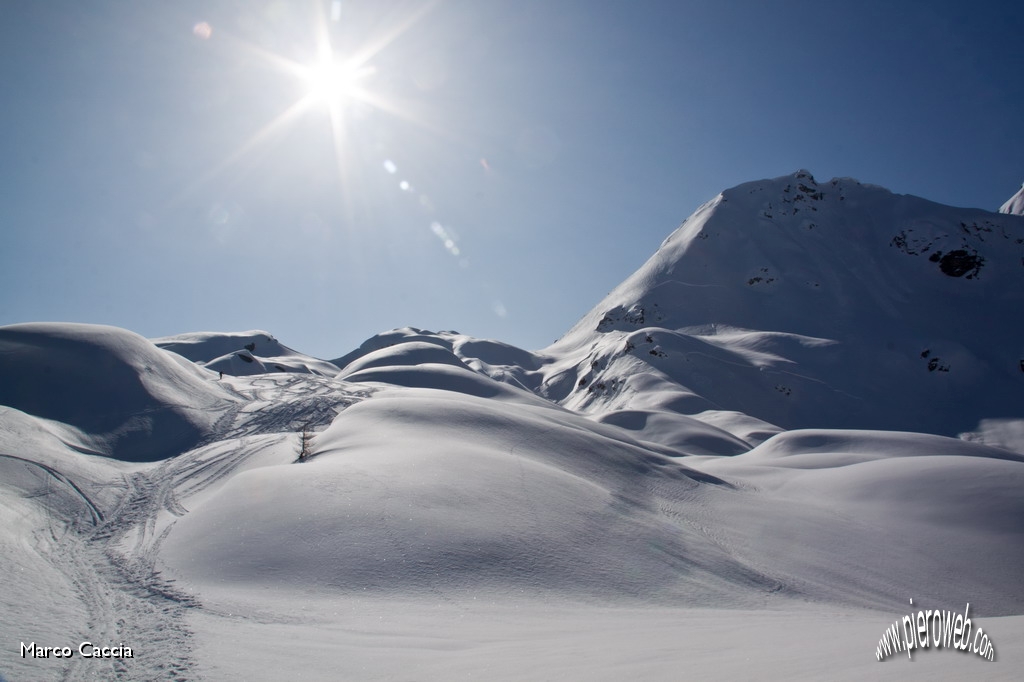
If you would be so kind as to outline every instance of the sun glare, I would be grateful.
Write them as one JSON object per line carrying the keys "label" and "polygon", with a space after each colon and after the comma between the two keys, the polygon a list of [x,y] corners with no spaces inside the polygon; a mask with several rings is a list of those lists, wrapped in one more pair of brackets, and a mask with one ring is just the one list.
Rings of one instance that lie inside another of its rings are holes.
{"label": "sun glare", "polygon": [[[340,184],[345,186],[355,161],[350,144],[350,129],[355,121],[377,111],[423,124],[406,110],[402,104],[375,87],[373,76],[378,72],[372,61],[378,54],[389,47],[433,8],[439,0],[427,0],[395,22],[382,27],[378,32],[367,35],[361,43],[344,45],[336,49],[331,40],[331,24],[341,21],[341,3],[336,0],[331,3],[330,18],[320,14],[313,27],[310,61],[297,61],[286,55],[262,47],[257,44],[218,34],[236,49],[254,55],[271,68],[292,75],[297,85],[298,97],[279,114],[246,139],[235,151],[190,183],[182,194],[188,194],[239,162],[249,154],[297,123],[303,116],[315,112],[327,114]],[[193,34],[207,41],[214,35],[210,24],[202,22],[193,26]]]}
{"label": "sun glare", "polygon": [[310,66],[302,68],[301,77],[306,86],[306,95],[311,101],[329,105],[339,105],[353,99],[359,99],[360,91],[360,82],[372,72],[368,67],[359,68],[345,61],[332,57],[327,57]]}

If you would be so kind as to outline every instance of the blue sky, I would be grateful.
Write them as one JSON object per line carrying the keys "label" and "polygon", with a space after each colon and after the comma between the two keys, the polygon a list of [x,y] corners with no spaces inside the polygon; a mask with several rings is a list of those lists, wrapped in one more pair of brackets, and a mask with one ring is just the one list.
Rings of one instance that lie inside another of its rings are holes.
{"label": "blue sky", "polygon": [[[151,337],[187,331],[265,329],[299,350],[326,358],[341,356],[375,333],[398,326],[450,329],[534,349],[549,344],[643,262],[695,207],[731,185],[808,168],[821,180],[845,175],[952,205],[997,209],[1024,181],[1021,113],[1024,109],[1024,7],[1015,2],[654,2],[451,0],[441,2],[226,0],[50,2],[0,4],[0,132],[3,142],[0,269],[0,324],[52,320],[115,324]],[[318,62],[318,36],[327,36],[338,60],[358,58],[360,75],[350,90],[315,99],[300,69]]]}

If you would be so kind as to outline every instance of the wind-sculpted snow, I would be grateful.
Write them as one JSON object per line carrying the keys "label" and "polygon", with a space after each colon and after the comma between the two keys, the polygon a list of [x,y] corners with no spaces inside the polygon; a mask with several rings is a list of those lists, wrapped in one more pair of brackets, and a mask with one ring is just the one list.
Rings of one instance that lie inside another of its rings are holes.
{"label": "wind-sculpted snow", "polygon": [[478,339],[451,331],[437,333],[414,328],[402,328],[376,335],[363,343],[361,347],[334,361],[342,370],[339,376],[344,377],[365,368],[409,366],[425,363],[437,363],[469,368],[491,379],[536,392],[543,379],[541,368],[554,359],[493,340]]}
{"label": "wind-sculpted snow", "polygon": [[444,363],[426,363],[417,365],[386,366],[364,369],[344,376],[347,381],[369,384],[381,384],[414,388],[433,389],[502,401],[520,402],[550,409],[554,406],[524,389],[517,388],[481,375],[466,368]]}
{"label": "wind-sculpted snow", "polygon": [[808,595],[857,602],[875,602],[878,607],[899,602],[903,594],[941,602],[969,595],[990,614],[1019,614],[1024,608],[1024,587],[1017,577],[1024,558],[1024,498],[1019,494],[1024,484],[1024,456],[959,440],[922,434],[861,431],[806,430],[782,433],[749,452],[729,458],[702,458],[691,465],[737,484],[745,492],[716,497],[712,514],[722,522],[715,527],[736,554],[767,574],[792,576],[791,588]]}
{"label": "wind-sculpted snow", "polygon": [[693,417],[689,417],[668,411],[646,410],[636,409],[606,412],[600,415],[596,421],[606,424],[612,424],[631,432],[639,439],[683,453],[698,455],[721,455],[725,456],[743,453],[751,448],[752,444],[734,435],[728,431]]}
{"label": "wind-sculpted snow", "polygon": [[452,337],[457,336],[457,332],[441,332],[437,333],[412,327],[400,328],[378,334],[368,339],[358,348],[332,361],[337,366],[343,369],[355,360],[373,352],[392,347],[399,344],[419,342],[433,344],[451,350],[452,346]]}
{"label": "wind-sculpted snow", "polygon": [[267,332],[259,331],[249,331],[238,333],[191,333],[153,339],[153,343],[159,347],[178,354],[210,370],[234,376],[247,376],[277,372],[298,372],[332,376],[337,373],[338,367],[329,362],[305,355],[283,345]]}
{"label": "wind-sculpted snow", "polygon": [[758,603],[780,585],[730,558],[728,552],[707,540],[698,523],[703,490],[727,485],[630,441],[624,432],[550,409],[503,403],[453,393],[419,389],[394,389],[344,411],[315,441],[313,455],[305,465],[257,469],[238,476],[176,525],[163,554],[178,576],[193,583],[243,586],[274,584],[346,593],[412,594],[451,599],[467,591],[484,590],[510,594],[525,590],[610,599],[648,600],[686,597],[696,602]]}
{"label": "wind-sculpted snow", "polygon": [[393,366],[394,367],[409,367],[426,364],[442,364],[464,369],[468,369],[449,348],[433,343],[429,343],[422,341],[407,341],[370,352],[365,355],[346,364],[339,374],[339,378],[344,378],[361,371],[374,368]]}
{"label": "wind-sculpted snow", "polygon": [[0,329],[0,404],[72,427],[79,445],[88,450],[128,461],[147,461],[168,457],[196,445],[206,435],[218,412],[226,410],[237,400],[214,380],[217,375],[205,372],[181,358],[163,352],[141,336],[117,328],[95,325],[41,323],[6,326]]}

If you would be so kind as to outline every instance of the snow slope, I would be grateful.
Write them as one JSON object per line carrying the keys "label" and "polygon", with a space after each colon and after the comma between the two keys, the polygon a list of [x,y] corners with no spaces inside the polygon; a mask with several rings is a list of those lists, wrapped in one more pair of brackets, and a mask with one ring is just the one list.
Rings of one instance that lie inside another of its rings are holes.
{"label": "snow slope", "polygon": [[244,376],[277,372],[305,372],[329,376],[336,374],[339,368],[330,362],[308,356],[281,344],[269,333],[257,330],[237,333],[222,333],[210,332],[190,333],[152,339],[153,343],[159,347],[178,354],[210,370],[236,376]]}
{"label": "snow slope", "polygon": [[131,461],[146,461],[168,457],[198,443],[210,429],[218,411],[226,410],[236,398],[211,380],[212,376],[181,358],[164,353],[140,336],[124,330],[98,325],[42,323],[0,327],[0,404],[62,424],[68,437],[84,450]]}
{"label": "snow slope", "polygon": [[553,591],[561,596],[663,604],[750,607],[784,596],[863,607],[900,603],[906,593],[934,600],[963,592],[963,576],[970,575],[971,600],[990,615],[1020,614],[1024,601],[1018,570],[1024,557],[1020,519],[1024,517],[1024,456],[948,438],[885,432],[794,431],[783,434],[740,456],[672,459],[630,442],[626,432],[565,413],[462,394],[419,389],[389,389],[345,411],[315,441],[313,457],[305,465],[261,468],[239,475],[177,523],[164,548],[164,558],[203,593],[205,587],[275,585],[348,594],[401,594],[423,598],[479,592],[502,595]]}
{"label": "snow slope", "polygon": [[[0,328],[0,569],[3,575],[0,674],[10,679],[679,679],[861,679],[873,677],[1016,679],[1024,663],[1024,589],[1019,568],[1024,562],[1024,374],[1021,370],[1022,228],[1020,218],[944,206],[844,179],[822,184],[803,172],[728,189],[689,218],[645,265],[550,348],[534,352],[460,334],[405,328],[379,334],[331,363],[305,356],[262,332],[188,334],[149,341],[127,331],[94,325],[36,324]],[[914,608],[969,609],[997,646],[995,664],[962,652],[921,651],[878,668],[874,651],[885,629]],[[73,646],[84,640],[135,648],[134,659],[32,659],[17,655],[20,642]]]}
{"label": "snow slope", "polygon": [[[14,679],[195,679],[194,639],[186,616],[199,602],[161,574],[160,549],[175,521],[189,512],[183,501],[193,504],[249,468],[294,461],[302,431],[324,427],[341,410],[370,393],[310,374],[275,374],[217,380],[217,374],[194,368],[185,374],[195,403],[223,396],[220,402],[205,404],[202,439],[179,449],[163,425],[170,407],[157,405],[148,454],[159,453],[164,459],[142,462],[134,438],[120,439],[109,453],[85,451],[78,441],[110,443],[109,437],[82,438],[81,421],[74,427],[11,407],[0,406],[0,529],[0,573],[6,576],[0,637],[7,644],[0,659],[0,673]],[[64,358],[60,397],[85,395],[79,408],[97,418],[119,418],[133,383],[104,384],[114,363],[101,364],[113,354],[123,362],[144,363],[137,371],[150,392],[130,394],[141,402],[175,395],[170,380],[184,381],[167,367],[181,367],[180,358],[127,331],[57,324],[0,329],[0,334],[22,361],[33,358],[28,349],[71,346],[77,353]],[[83,640],[110,647],[124,643],[136,650],[135,659],[32,659],[17,655],[22,643],[76,648]],[[19,403],[26,410],[52,414],[27,398]]]}
{"label": "snow slope", "polygon": [[598,413],[649,404],[654,390],[665,408],[687,414],[708,410],[734,410],[786,429],[809,427],[903,429],[954,436],[977,428],[983,418],[1020,418],[1024,395],[1024,318],[1024,223],[1016,217],[949,207],[843,178],[819,184],[805,170],[789,176],[739,185],[708,202],[671,234],[650,260],[602,301],[546,353],[562,359],[544,371],[539,393],[581,412]]}
{"label": "snow slope", "polygon": [[1021,216],[1024,215],[1024,185],[1022,185],[1021,189],[1012,197],[1003,204],[999,211],[1000,213],[1005,214]]}

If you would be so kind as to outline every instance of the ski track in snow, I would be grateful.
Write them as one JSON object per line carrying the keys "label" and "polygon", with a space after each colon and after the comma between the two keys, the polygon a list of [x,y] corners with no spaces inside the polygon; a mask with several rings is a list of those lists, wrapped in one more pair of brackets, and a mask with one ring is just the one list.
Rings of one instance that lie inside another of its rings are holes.
{"label": "ski track in snow", "polygon": [[123,490],[117,503],[103,510],[71,478],[55,468],[13,455],[2,455],[42,469],[48,474],[46,495],[52,479],[71,490],[89,511],[86,516],[70,511],[62,516],[50,510],[48,527],[36,532],[36,549],[73,585],[89,616],[83,639],[99,646],[127,645],[133,648],[134,659],[71,657],[60,679],[69,682],[88,679],[185,681],[194,678],[192,633],[186,623],[187,610],[201,607],[199,600],[176,587],[173,580],[164,578],[156,567],[159,548],[173,526],[175,519],[189,512],[183,501],[230,475],[249,458],[289,439],[297,440],[297,431],[325,426],[340,411],[369,394],[365,391],[349,391],[331,379],[311,375],[236,377],[222,383],[237,396],[248,401],[231,406],[215,423],[213,436],[202,446],[106,483]]}

